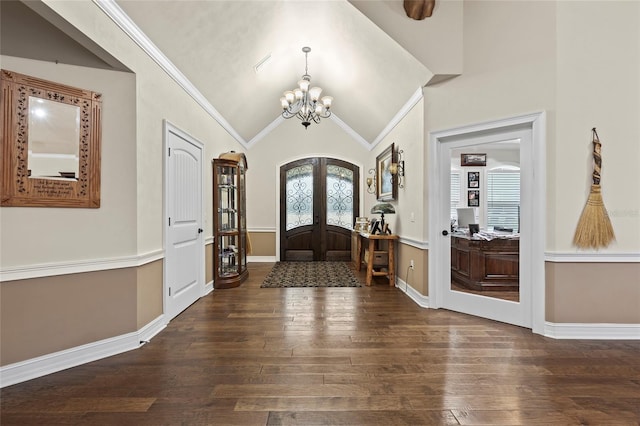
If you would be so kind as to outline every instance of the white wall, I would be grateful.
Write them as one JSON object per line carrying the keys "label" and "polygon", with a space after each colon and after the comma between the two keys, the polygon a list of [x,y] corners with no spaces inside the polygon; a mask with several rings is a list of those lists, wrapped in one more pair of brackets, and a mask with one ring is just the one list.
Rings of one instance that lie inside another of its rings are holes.
{"label": "white wall", "polygon": [[296,117],[283,122],[263,139],[252,146],[246,153],[249,169],[247,173],[247,225],[249,230],[256,229],[275,229],[277,225],[276,213],[278,208],[277,203],[279,196],[276,190],[280,166],[298,159],[317,156],[336,158],[353,163],[360,167],[361,203],[365,197],[363,193],[363,171],[366,175],[366,159],[369,154],[368,149],[348,135],[330,119],[322,120],[321,124],[313,124],[306,129]]}
{"label": "white wall", "polygon": [[[398,200],[390,202],[395,206],[396,214],[385,215],[385,222],[388,222],[393,233],[418,242],[424,242],[426,237],[426,213],[423,208],[423,197],[426,192],[425,185],[426,169],[422,161],[425,147],[423,142],[424,100],[420,100],[395,128],[371,151],[366,172],[371,168],[375,168],[376,157],[394,142],[396,150],[403,150],[403,158],[405,162],[405,175],[403,179],[404,188],[398,188]],[[365,211],[363,216],[374,217],[370,212],[372,206],[378,203],[374,194],[369,194],[365,192]]]}
{"label": "white wall", "polygon": [[136,250],[136,189],[134,184],[136,177],[135,110],[135,75],[128,73],[118,72],[2,56],[2,68],[44,79],[102,93],[103,97],[102,114],[101,185],[101,205],[100,209],[64,208],[5,207],[0,209],[0,226],[3,235],[0,240],[1,264],[2,269],[15,267],[72,261],[103,259],[134,255]]}

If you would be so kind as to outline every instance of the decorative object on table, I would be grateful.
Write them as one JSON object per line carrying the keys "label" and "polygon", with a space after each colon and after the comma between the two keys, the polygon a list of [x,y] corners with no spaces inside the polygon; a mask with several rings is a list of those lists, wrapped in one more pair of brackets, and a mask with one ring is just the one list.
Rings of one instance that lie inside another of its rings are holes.
{"label": "decorative object on table", "polygon": [[486,166],[487,154],[467,153],[469,154],[461,154],[461,166]]}
{"label": "decorative object on table", "polygon": [[469,172],[467,173],[468,181],[468,188],[479,188],[479,178],[480,173],[478,172]]}
{"label": "decorative object on table", "polygon": [[586,204],[583,210],[574,235],[573,243],[580,248],[598,248],[608,246],[615,238],[613,228],[607,211],[604,205],[601,192],[601,169],[602,165],[601,150],[601,144],[595,126],[592,130],[593,158],[593,162],[592,183],[590,193]]}
{"label": "decorative object on table", "polygon": [[402,159],[404,151],[402,150],[397,150],[396,159],[394,163],[393,161],[389,167],[390,172],[395,180],[398,188],[404,188],[403,182],[403,178],[405,174],[405,163],[403,159]]}
{"label": "decorative object on table", "polygon": [[397,199],[397,182],[390,170],[392,163],[397,163],[397,154],[394,148],[394,142],[389,147],[376,157],[376,196],[378,201],[392,201]]}
{"label": "decorative object on table", "polygon": [[370,169],[369,169],[368,173],[373,175],[373,177],[367,177],[366,181],[367,185],[367,192],[371,194],[373,194],[377,192],[377,186],[376,171],[374,168]]}
{"label": "decorative object on table", "polygon": [[311,262],[306,262],[295,261],[291,262],[277,262],[272,269],[267,275],[262,283],[261,288],[279,288],[302,287],[359,287],[362,285],[355,276],[350,266],[350,262],[321,261]]}
{"label": "decorative object on table", "polygon": [[479,224],[469,224],[469,228],[468,226],[469,231],[469,235],[472,236],[480,232]]}
{"label": "decorative object on table", "polygon": [[354,226],[354,231],[363,232],[367,232],[368,230],[369,219],[366,217],[357,217]]}
{"label": "decorative object on table", "polygon": [[393,206],[389,203],[380,203],[373,206],[371,210],[371,214],[380,214],[381,216],[379,224],[380,231],[384,228],[385,223],[384,218],[384,214],[394,214],[395,210]]}
{"label": "decorative object on table", "polygon": [[468,193],[468,206],[471,207],[479,207],[480,203],[479,205],[480,191],[478,190],[469,190]]}
{"label": "decorative object on table", "polygon": [[300,81],[298,81],[298,88],[291,91],[285,91],[284,96],[280,99],[283,110],[282,115],[285,119],[297,117],[302,121],[302,125],[307,129],[311,122],[319,123],[321,118],[327,118],[331,116],[330,110],[333,99],[331,96],[325,96],[320,99],[320,95],[323,90],[319,87],[311,87],[311,77],[308,73],[308,53],[312,50],[308,47],[303,47],[302,50],[305,54],[305,73]]}
{"label": "decorative object on table", "polygon": [[403,6],[406,14],[409,18],[416,20],[422,20],[427,17],[431,17],[435,6],[436,0],[404,0]]}

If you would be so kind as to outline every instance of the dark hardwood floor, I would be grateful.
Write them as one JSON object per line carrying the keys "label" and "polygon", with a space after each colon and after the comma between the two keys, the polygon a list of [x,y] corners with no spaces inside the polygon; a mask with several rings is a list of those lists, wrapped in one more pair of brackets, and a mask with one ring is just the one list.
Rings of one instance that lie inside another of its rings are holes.
{"label": "dark hardwood floor", "polygon": [[529,330],[448,311],[421,309],[397,288],[391,288],[382,280],[371,287],[353,288],[262,289],[258,288],[272,264],[250,264],[250,278],[241,287],[215,291],[186,310],[142,348],[0,390],[2,425],[377,425],[429,425],[452,424],[479,425],[638,425],[640,421],[640,341],[559,341],[532,334]]}

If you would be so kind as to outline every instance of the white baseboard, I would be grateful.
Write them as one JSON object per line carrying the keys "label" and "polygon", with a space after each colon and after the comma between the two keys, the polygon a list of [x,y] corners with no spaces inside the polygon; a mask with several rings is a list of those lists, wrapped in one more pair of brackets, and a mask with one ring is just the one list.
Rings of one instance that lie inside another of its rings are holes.
{"label": "white baseboard", "polygon": [[640,340],[640,324],[587,323],[557,323],[545,322],[544,336],[557,339],[585,339],[608,340]]}
{"label": "white baseboard", "polygon": [[12,385],[60,371],[138,348],[148,341],[165,328],[164,315],[161,315],[137,331],[91,343],[20,362],[0,367],[0,388]]}
{"label": "white baseboard", "polygon": [[401,279],[396,277],[396,287],[407,294],[413,301],[421,307],[425,308],[429,308],[429,300],[428,296],[425,296],[420,293]]}
{"label": "white baseboard", "polygon": [[212,292],[214,290],[213,281],[211,281],[205,285],[203,294],[201,297],[205,296]]}

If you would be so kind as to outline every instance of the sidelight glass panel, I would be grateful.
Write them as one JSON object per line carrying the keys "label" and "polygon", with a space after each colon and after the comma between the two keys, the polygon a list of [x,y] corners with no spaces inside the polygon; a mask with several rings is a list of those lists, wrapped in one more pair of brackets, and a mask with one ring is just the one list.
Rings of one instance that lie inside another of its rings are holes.
{"label": "sidelight glass panel", "polygon": [[306,164],[286,170],[286,231],[299,227],[313,224],[313,164]]}
{"label": "sidelight glass panel", "polygon": [[327,225],[339,226],[351,230],[353,224],[354,180],[353,171],[346,168],[334,165],[327,165],[326,192],[326,209],[327,213],[326,218]]}

